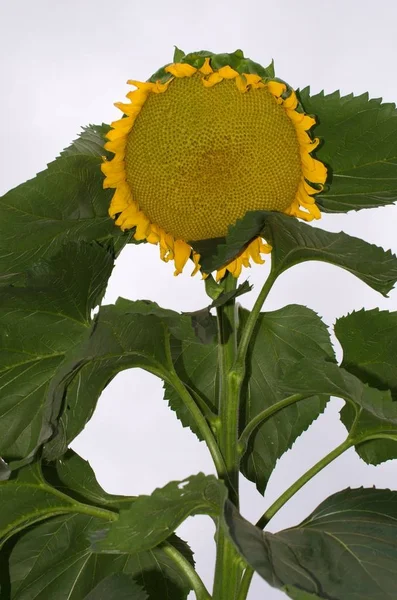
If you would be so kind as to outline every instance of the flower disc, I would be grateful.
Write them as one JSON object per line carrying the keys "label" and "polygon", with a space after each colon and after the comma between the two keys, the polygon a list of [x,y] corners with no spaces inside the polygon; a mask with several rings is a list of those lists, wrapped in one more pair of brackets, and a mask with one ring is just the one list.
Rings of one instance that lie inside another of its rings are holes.
{"label": "flower disc", "polygon": [[[226,236],[229,227],[251,210],[278,211],[309,221],[320,218],[320,211],[315,202],[315,195],[323,189],[327,176],[326,166],[311,155],[320,142],[308,133],[316,121],[312,116],[305,114],[294,91],[283,82],[273,79],[274,73],[247,59],[240,50],[232,55],[193,54],[185,56],[182,62],[167,65],[147,82],[128,81],[138,89],[127,94],[130,103],[115,103],[124,114],[123,118],[112,123],[105,148],[114,154],[114,159],[103,161],[104,187],[116,189],[108,212],[123,230],[134,229],[134,239],[160,245],[160,259],[175,262],[175,275],[182,271],[190,257],[195,265],[194,273],[200,269],[200,255],[191,248],[191,242]],[[238,277],[243,266],[264,262],[261,255],[271,252],[271,247],[258,236],[246,243],[232,260],[218,270],[217,278],[222,278],[226,270]]]}
{"label": "flower disc", "polygon": [[147,217],[177,239],[193,241],[224,236],[229,226],[250,210],[272,210],[283,211],[291,205],[296,195],[302,174],[300,149],[294,125],[283,107],[267,88],[253,89],[244,94],[240,92],[233,81],[226,79],[212,87],[204,87],[199,74],[173,80],[166,93],[149,95],[128,136],[125,156],[126,174],[134,199]]}

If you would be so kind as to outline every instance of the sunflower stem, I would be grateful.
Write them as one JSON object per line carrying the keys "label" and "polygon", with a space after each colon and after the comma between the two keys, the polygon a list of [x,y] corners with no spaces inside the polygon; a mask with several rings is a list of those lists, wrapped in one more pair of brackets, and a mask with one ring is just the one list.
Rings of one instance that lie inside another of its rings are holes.
{"label": "sunflower stem", "polygon": [[[219,403],[220,428],[218,438],[220,448],[226,464],[227,477],[223,480],[228,489],[229,498],[238,508],[239,502],[239,466],[238,441],[239,397],[240,393],[239,382],[232,371],[237,351],[237,324],[235,299],[233,299],[224,305],[217,308],[218,336]],[[235,600],[241,572],[241,560],[236,550],[220,525],[219,518],[217,529],[217,554],[214,585],[214,600]],[[225,292],[231,291],[236,288],[237,281],[232,275],[228,274],[225,280]]]}

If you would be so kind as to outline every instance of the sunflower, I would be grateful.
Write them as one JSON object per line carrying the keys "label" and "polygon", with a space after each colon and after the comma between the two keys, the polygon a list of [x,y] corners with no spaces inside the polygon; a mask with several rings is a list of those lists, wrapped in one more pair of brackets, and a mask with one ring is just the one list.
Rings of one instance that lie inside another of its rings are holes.
{"label": "sunflower", "polygon": [[[135,228],[134,238],[159,245],[161,260],[174,260],[176,276],[182,271],[189,257],[195,262],[194,275],[200,268],[200,257],[191,246],[194,241],[224,237],[230,227],[248,211],[258,210],[279,211],[308,221],[321,218],[314,196],[323,188],[327,175],[326,167],[311,155],[320,142],[308,133],[317,121],[304,113],[295,92],[285,83],[273,77],[270,68],[266,69],[245,58],[240,50],[231,55],[193,54],[163,68],[147,82],[127,81],[137,89],[127,94],[129,102],[115,104],[123,113],[123,118],[112,123],[105,148],[115,155],[113,159],[102,164],[104,187],[116,189],[108,213],[123,230]],[[216,274],[218,281],[228,271],[238,278],[243,266],[249,266],[251,258],[255,263],[264,263],[262,255],[271,251],[271,247],[258,236]]]}

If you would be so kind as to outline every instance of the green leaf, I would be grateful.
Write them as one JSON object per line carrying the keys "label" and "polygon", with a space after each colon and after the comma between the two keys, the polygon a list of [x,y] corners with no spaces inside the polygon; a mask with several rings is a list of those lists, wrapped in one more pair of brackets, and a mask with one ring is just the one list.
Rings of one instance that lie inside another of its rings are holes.
{"label": "green leaf", "polygon": [[84,600],[147,600],[148,596],[140,586],[138,586],[130,576],[123,574],[114,574],[101,581],[88,595]]}
{"label": "green leaf", "polygon": [[47,518],[64,513],[73,512],[72,500],[64,496],[57,494],[55,490],[48,486],[43,478],[39,467],[35,465],[21,470],[18,474],[18,478],[0,483],[0,504],[2,508],[0,512],[0,547],[13,535],[32,524]]}
{"label": "green leaf", "polygon": [[[174,338],[171,341],[171,353],[175,371],[193,396],[212,413],[216,414],[218,409],[217,402],[217,373],[218,347],[215,342],[203,344],[196,340],[178,340]],[[190,412],[171,385],[165,383],[165,390],[164,395],[171,409],[175,411],[178,418],[184,427],[189,427],[201,441],[201,435]]]}
{"label": "green leaf", "polygon": [[342,367],[369,385],[383,390],[390,389],[394,398],[397,399],[397,312],[380,311],[376,308],[371,310],[359,310],[337,320],[335,326],[335,333],[343,349],[343,358]]}
{"label": "green leaf", "polygon": [[174,481],[161,488],[156,489],[150,496],[139,496],[129,509],[121,511],[119,519],[110,526],[106,524],[91,536],[94,550],[101,553],[132,553],[150,550],[168,538],[173,532],[188,516],[200,514],[207,514],[213,517],[218,516],[221,511],[227,495],[226,488],[222,482],[212,475],[208,476],[201,473],[180,482]]}
{"label": "green leaf", "polygon": [[[342,346],[343,352],[343,359],[342,366],[361,380],[373,387],[383,390],[390,389],[393,399],[397,401],[397,314],[375,309],[367,311],[363,310],[338,319],[335,325],[335,333]],[[363,460],[370,464],[378,464],[390,459],[397,458],[397,443],[393,440],[382,439],[380,440],[371,440],[356,446],[356,450]],[[355,424],[355,432],[368,435],[387,430],[388,424],[362,409],[359,419]],[[355,416],[347,405],[341,412],[341,419],[349,430],[352,426]],[[397,427],[391,428],[389,423],[390,432],[397,436]]]}
{"label": "green leaf", "polygon": [[244,294],[249,292],[252,290],[253,286],[249,284],[248,280],[246,280],[235,289],[230,291],[221,293],[216,299],[214,299],[210,306],[213,308],[217,308]]}
{"label": "green leaf", "polygon": [[315,127],[315,135],[323,138],[324,143],[316,153],[317,158],[331,167],[331,179],[329,188],[318,197],[317,202],[322,211],[329,212],[343,212],[386,205],[395,202],[397,198],[397,111],[394,104],[382,104],[380,99],[369,99],[367,93],[355,97],[351,94],[341,97],[339,91],[325,96],[324,92],[311,96],[309,88],[300,91],[300,98],[306,112],[317,116],[319,124]]}
{"label": "green leaf", "polygon": [[[397,424],[377,417],[372,413],[362,408],[358,410],[350,404],[346,404],[342,409],[340,413],[341,420],[349,432],[356,438],[365,440],[356,445],[355,449],[359,456],[368,464],[377,465],[388,460],[397,458]],[[366,439],[371,437],[375,439]]]}
{"label": "green leaf", "polygon": [[113,255],[95,243],[80,243],[66,244],[56,255],[35,265],[28,274],[25,287],[3,287],[0,298],[0,452],[5,459],[19,460],[30,456],[52,433],[52,428],[59,409],[53,405],[48,393],[51,380],[67,354],[80,342],[90,328],[90,312],[101,300],[113,267]]}
{"label": "green leaf", "polygon": [[[288,369],[306,356],[309,364],[311,360],[334,360],[334,355],[327,328],[315,312],[303,306],[290,305],[276,311],[260,314],[251,344],[248,351],[248,372],[242,393],[241,420],[244,426],[257,415],[295,392],[285,391],[282,386]],[[296,438],[324,411],[326,396],[318,396],[316,389],[311,396],[278,412],[258,427],[251,436],[248,447],[241,464],[241,470],[246,477],[255,483],[259,491],[263,493],[278,458],[291,447]],[[245,310],[240,310],[242,328],[249,313]]]}
{"label": "green leaf", "polygon": [[230,503],[226,504],[225,523],[230,536],[243,558],[272,586],[283,589],[288,584],[310,595],[291,596],[304,600],[312,596],[335,600],[356,600],[361,597],[376,600],[394,600],[397,595],[397,580],[395,567],[397,556],[397,492],[362,488],[345,490],[327,498],[301,525],[273,534],[262,531],[245,520]]}
{"label": "green leaf", "polygon": [[299,263],[314,260],[327,262],[343,268],[357,277],[375,290],[386,296],[397,282],[397,258],[391,252],[341,232],[337,233],[328,232],[299,221],[295,218],[280,213],[263,211],[251,211],[229,228],[228,234],[225,240],[218,239],[192,243],[195,250],[201,254],[201,262],[204,272],[211,272],[221,267],[235,256],[254,238],[259,235],[265,238],[272,247],[272,268],[278,274]]}
{"label": "green leaf", "polygon": [[314,359],[310,360],[305,358],[299,361],[285,372],[281,387],[285,394],[293,392],[309,396],[316,394],[326,394],[338,397],[351,402],[361,408],[366,410],[378,419],[387,422],[389,428],[394,428],[397,423],[397,403],[392,401],[390,391],[383,391],[369,387],[356,377],[335,364]]}
{"label": "green leaf", "polygon": [[64,398],[63,411],[59,424],[57,434],[45,448],[45,460],[54,460],[63,454],[72,440],[78,435],[92,415],[101,392],[117,373],[125,369],[140,367],[167,381],[172,364],[169,354],[169,339],[185,339],[197,340],[193,330],[190,317],[160,308],[156,304],[145,301],[134,302],[119,298],[116,304],[102,307],[96,318],[89,338],[83,341],[57,375],[57,379],[53,381],[53,386],[56,402]]}
{"label": "green leaf", "polygon": [[97,482],[94,472],[88,463],[71,449],[54,463],[43,466],[44,476],[49,483],[60,491],[77,500],[84,503],[89,503],[111,509],[118,509],[125,508],[133,502],[135,498],[131,497],[114,495],[106,493]]}
{"label": "green leaf", "polygon": [[[89,546],[88,536],[101,525],[101,520],[83,514],[60,516],[34,527],[20,537],[11,553],[9,564],[11,583],[11,600],[78,600],[87,600],[87,595],[109,583],[108,579],[115,575],[127,577],[134,580],[138,586],[145,589],[150,600],[185,600],[191,588],[161,547],[157,547],[151,551],[134,554],[112,555],[98,555],[93,553]],[[173,536],[170,541],[192,562],[191,552],[185,543]],[[103,600],[120,600],[119,596],[108,596]],[[135,600],[131,584],[131,600]]]}
{"label": "green leaf", "polygon": [[103,149],[104,135],[109,128],[104,125],[87,127],[78,139],[41,173],[31,180],[10,191],[0,198],[0,279],[8,283],[19,282],[28,268],[42,258],[47,259],[57,253],[65,242],[83,240],[89,241],[111,239],[122,241],[118,246],[119,250],[127,241],[131,241],[131,235],[122,233],[107,214],[113,191],[103,189],[103,176],[100,169],[102,157],[108,153]]}
{"label": "green leaf", "polygon": [[229,226],[226,238],[216,238],[208,240],[196,241],[189,242],[196,252],[200,253],[200,261],[202,272],[209,273],[218,269],[235,257],[243,248],[250,241],[261,233],[266,218],[273,213],[263,211],[250,211],[241,219],[237,220],[235,224]]}
{"label": "green leaf", "polygon": [[173,48],[175,48],[174,52],[173,61],[174,63],[178,63],[182,61],[182,60],[185,56],[185,53],[180,49],[176,46]]}
{"label": "green leaf", "polygon": [[273,213],[267,217],[263,233],[265,238],[272,246],[272,265],[278,274],[299,263],[310,260],[324,261],[341,267],[357,277],[373,289],[386,296],[396,283],[397,279],[397,257],[390,252],[344,233],[332,233],[316,228],[285,215]]}

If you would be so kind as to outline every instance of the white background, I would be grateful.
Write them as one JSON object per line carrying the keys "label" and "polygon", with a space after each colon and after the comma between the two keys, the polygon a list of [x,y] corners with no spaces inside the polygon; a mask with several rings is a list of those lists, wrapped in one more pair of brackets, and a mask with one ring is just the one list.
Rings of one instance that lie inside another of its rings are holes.
{"label": "white background", "polygon": [[[162,0],[131,1],[87,0],[0,0],[0,100],[1,130],[0,193],[35,175],[75,137],[81,125],[111,121],[119,116],[112,102],[123,99],[128,89],[124,82],[129,78],[146,80],[157,68],[172,59],[174,43],[187,52],[202,49],[227,53],[241,47],[247,56],[266,65],[274,58],[278,75],[296,88],[311,84],[313,91],[341,89],[342,93],[370,91],[370,95],[391,102],[397,98],[395,22],[397,11],[394,1],[366,2],[362,0],[306,1],[230,0],[226,2]],[[207,450],[188,430],[183,429],[162,398],[161,382],[139,370],[120,373],[103,393],[94,417],[73,445],[75,449],[90,461],[101,484],[108,492],[130,494],[148,493],[172,479],[181,479],[199,471],[214,472]],[[330,326],[337,317],[364,306],[396,309],[396,292],[386,300],[347,273],[321,263],[308,263],[295,267],[279,279],[267,302],[268,311],[290,303],[302,303],[316,310]],[[174,279],[172,265],[159,262],[157,248],[150,245],[125,248],[112,275],[105,301],[114,302],[118,296],[151,299],[170,309],[193,312],[207,303],[200,277],[190,278],[188,272]],[[342,403],[335,399],[322,416],[279,462],[263,500],[250,482],[242,481],[242,513],[255,521],[276,497],[301,474],[344,439],[345,433],[337,415]],[[306,486],[272,521],[271,531],[299,522],[326,496],[347,486],[376,485],[380,487],[395,486],[397,466],[394,461],[373,469],[359,460],[352,449]],[[334,231],[342,230],[396,251],[396,207],[322,218],[321,227]],[[179,530],[195,550],[198,569],[207,585],[211,586],[214,558],[213,525],[205,516],[190,518]],[[275,600],[285,596],[256,577],[249,600]],[[240,299],[249,308],[267,273],[266,265],[246,272],[256,291]]]}

